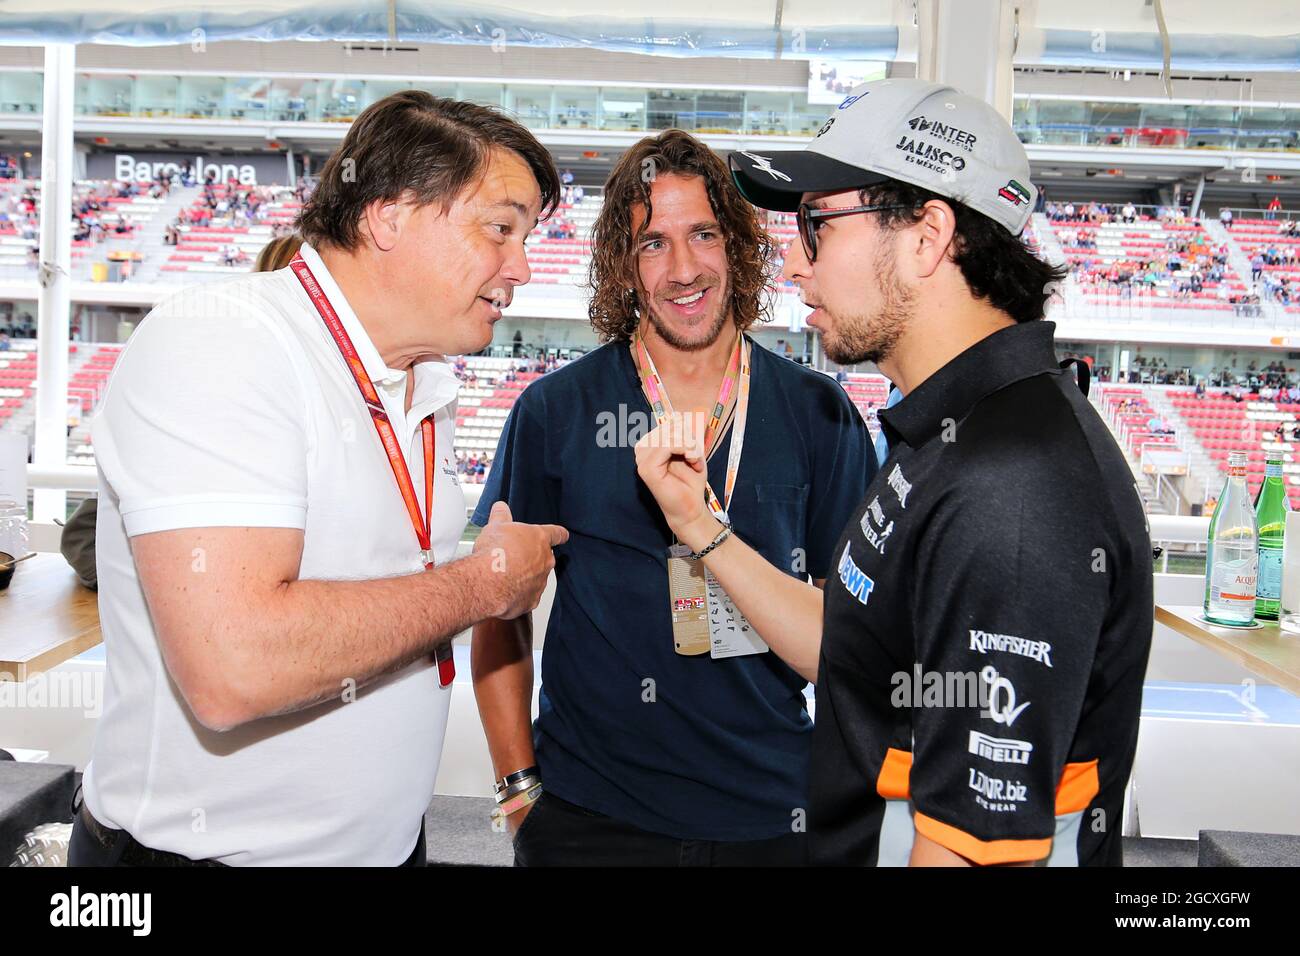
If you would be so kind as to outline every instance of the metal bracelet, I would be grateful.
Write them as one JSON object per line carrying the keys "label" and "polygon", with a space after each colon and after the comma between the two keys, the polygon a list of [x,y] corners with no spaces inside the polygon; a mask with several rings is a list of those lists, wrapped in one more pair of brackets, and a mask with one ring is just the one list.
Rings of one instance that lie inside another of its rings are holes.
{"label": "metal bracelet", "polygon": [[504,804],[498,806],[492,810],[490,816],[492,820],[502,819],[531,805],[542,795],[543,789],[540,783],[536,783],[532,789],[522,792]]}
{"label": "metal bracelet", "polygon": [[540,777],[534,776],[530,776],[516,782],[506,789],[501,791],[495,795],[495,799],[498,804],[504,803],[518,794],[523,792],[541,783]]}
{"label": "metal bracelet", "polygon": [[493,788],[494,794],[506,789],[513,784],[530,776],[540,776],[540,771],[538,765],[533,765],[509,774],[495,782]]}

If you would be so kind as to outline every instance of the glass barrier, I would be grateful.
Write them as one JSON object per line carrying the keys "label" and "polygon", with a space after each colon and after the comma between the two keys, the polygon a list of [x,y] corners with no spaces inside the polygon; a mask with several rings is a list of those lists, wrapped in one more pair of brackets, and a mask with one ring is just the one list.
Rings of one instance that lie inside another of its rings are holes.
{"label": "glass barrier", "polygon": [[1071,100],[1043,100],[1017,96],[1013,109],[1013,126],[1021,140],[1028,144],[1145,147],[1263,151],[1300,151],[1300,108],[1242,107],[1220,104],[1187,105],[1152,103],[1120,103]]}
{"label": "glass barrier", "polygon": [[[823,104],[808,104],[805,92],[666,89],[411,80],[401,79],[303,78],[240,76],[178,76],[81,73],[76,81],[75,108],[79,116],[261,120],[277,122],[348,122],[370,104],[395,91],[415,87],[439,95],[504,108],[530,128],[631,131],[679,128],[705,134],[814,136],[832,108]],[[1014,102],[1013,126],[1026,144],[1271,151],[1300,151],[1300,107],[1169,104],[1046,99],[1019,93]],[[38,72],[0,71],[0,115],[39,115],[42,103],[42,75]]]}

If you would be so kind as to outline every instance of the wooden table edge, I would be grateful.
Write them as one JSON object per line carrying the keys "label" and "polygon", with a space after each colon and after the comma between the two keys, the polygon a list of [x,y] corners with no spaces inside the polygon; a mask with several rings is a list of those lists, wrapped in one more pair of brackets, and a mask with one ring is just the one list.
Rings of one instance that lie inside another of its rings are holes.
{"label": "wooden table edge", "polygon": [[1210,630],[1213,625],[1201,625],[1187,620],[1173,611],[1172,607],[1186,607],[1195,609],[1195,605],[1155,605],[1155,621],[1234,661],[1250,672],[1266,679],[1287,690],[1294,695],[1300,696],[1300,677],[1254,656]]}

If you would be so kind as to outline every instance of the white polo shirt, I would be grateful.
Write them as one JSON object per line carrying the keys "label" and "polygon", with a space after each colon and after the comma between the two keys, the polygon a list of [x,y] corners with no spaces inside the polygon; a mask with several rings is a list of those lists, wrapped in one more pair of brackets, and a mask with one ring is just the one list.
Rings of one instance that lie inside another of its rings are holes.
{"label": "white polo shirt", "polygon": [[[430,657],[357,690],[353,702],[334,701],[218,734],[197,723],[167,671],[130,551],[130,536],[173,529],[216,526],[287,527],[305,531],[299,579],[370,579],[422,571],[420,546],[386,456],[353,378],[315,308],[291,269],[190,288],[156,306],[123,349],[92,428],[99,478],[97,545],[100,614],[107,658],[105,705],[84,779],[85,801],[95,817],[153,848],[232,864],[295,865],[396,865],[410,855],[434,788],[450,700]],[[438,564],[452,560],[467,517],[453,449],[458,379],[445,359],[417,362],[411,412],[405,412],[406,373],[388,369],[318,255],[306,244],[301,252],[341,318],[400,438],[416,492],[423,505],[424,473],[419,421],[436,411],[435,486],[432,540]],[[202,555],[194,555],[193,573],[206,573]]]}

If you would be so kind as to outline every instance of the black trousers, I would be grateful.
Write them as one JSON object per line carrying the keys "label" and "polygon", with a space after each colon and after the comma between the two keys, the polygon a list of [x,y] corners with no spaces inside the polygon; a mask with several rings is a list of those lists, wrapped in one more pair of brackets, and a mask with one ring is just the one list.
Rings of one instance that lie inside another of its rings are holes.
{"label": "black trousers", "polygon": [[514,838],[515,866],[636,866],[651,867],[716,866],[720,867],[803,866],[808,864],[806,833],[792,833],[771,839],[727,842],[680,839],[646,831],[563,800],[550,793],[544,793],[529,812]]}
{"label": "black trousers", "polygon": [[[158,854],[134,840],[125,830],[113,830],[108,844],[101,843],[88,829],[79,812],[74,816],[73,829],[69,841],[68,862],[69,867],[147,867],[170,866],[204,866],[221,865],[208,861],[191,861],[174,854]],[[401,867],[418,867],[427,865],[426,839],[422,821],[416,847]]]}

